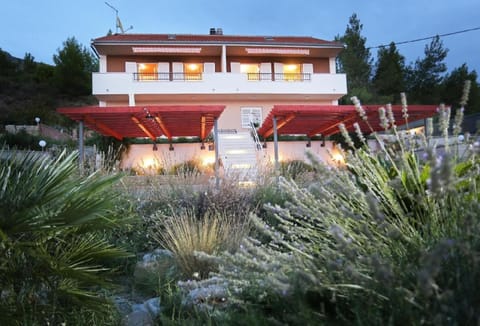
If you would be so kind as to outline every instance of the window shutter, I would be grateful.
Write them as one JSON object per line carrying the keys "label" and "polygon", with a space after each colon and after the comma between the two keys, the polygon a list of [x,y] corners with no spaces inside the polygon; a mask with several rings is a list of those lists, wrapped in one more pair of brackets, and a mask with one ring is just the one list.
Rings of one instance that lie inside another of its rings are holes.
{"label": "window shutter", "polygon": [[184,80],[185,78],[185,76],[183,74],[184,70],[183,69],[183,63],[181,62],[173,62],[172,66],[173,74],[173,80]]}
{"label": "window shutter", "polygon": [[242,128],[250,128],[250,122],[260,125],[262,121],[262,108],[260,107],[242,107],[241,110],[241,120]]}
{"label": "window shutter", "polygon": [[214,73],[215,71],[215,63],[211,62],[207,62],[205,63],[204,64],[204,70],[202,70],[206,73]]}
{"label": "window shutter", "polygon": [[274,63],[274,72],[277,74],[283,74],[283,63]]}
{"label": "window shutter", "polygon": [[169,63],[167,62],[162,62],[158,63],[157,67],[157,71],[160,73],[169,73]]}
{"label": "window shutter", "polygon": [[231,72],[234,73],[240,73],[240,63],[238,62],[231,62]]}
{"label": "window shutter", "polygon": [[137,71],[137,63],[135,62],[125,62],[125,72],[130,73],[136,73]]}
{"label": "window shutter", "polygon": [[302,68],[302,72],[306,74],[313,74],[313,64],[309,63],[305,63]]}
{"label": "window shutter", "polygon": [[170,79],[169,72],[170,69],[169,64],[168,62],[161,62],[157,64],[157,69],[158,79],[161,80],[168,80]]}
{"label": "window shutter", "polygon": [[172,68],[174,73],[183,73],[183,63],[181,62],[174,62]]}
{"label": "window shutter", "polygon": [[271,72],[271,63],[261,63],[260,66],[260,79],[263,80],[272,80]]}

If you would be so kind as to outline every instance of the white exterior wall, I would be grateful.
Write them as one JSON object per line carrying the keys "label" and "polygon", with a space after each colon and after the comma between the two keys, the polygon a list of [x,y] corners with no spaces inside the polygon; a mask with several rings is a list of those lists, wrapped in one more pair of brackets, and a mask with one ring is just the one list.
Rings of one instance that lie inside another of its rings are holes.
{"label": "white exterior wall", "polygon": [[[153,151],[153,144],[132,144],[127,154],[122,160],[121,165],[121,169],[133,169],[137,171],[154,172],[159,167],[163,167],[166,171],[175,165],[190,160],[195,160],[202,164],[213,164],[215,159],[215,151],[208,151],[208,143],[205,150],[201,150],[199,142],[194,144],[173,144],[175,151],[169,151],[169,144],[161,144],[157,145],[159,151]],[[311,141],[311,147],[306,147],[306,141],[290,141],[286,142],[279,142],[279,162],[298,160],[308,161],[306,151],[313,153],[321,162],[332,165],[338,164],[333,161],[329,151],[334,154],[339,152],[332,147],[332,142],[327,141],[325,147],[321,147],[322,141]],[[274,142],[268,142],[265,151],[266,163],[274,164]]]}
{"label": "white exterior wall", "polygon": [[153,170],[157,167],[161,166],[167,170],[179,163],[191,160],[199,160],[201,163],[205,161],[210,163],[214,162],[214,151],[202,150],[200,148],[200,143],[190,144],[184,143],[186,144],[173,144],[175,150],[171,151],[169,149],[169,144],[157,144],[158,151],[153,151],[153,144],[134,144],[130,145],[128,152],[122,159],[120,167],[123,169],[138,169]]}
{"label": "white exterior wall", "polygon": [[[263,80],[259,81],[248,81],[247,74],[235,73],[214,73],[204,74],[202,80],[188,81],[164,81],[160,80],[138,81],[134,80],[132,73],[94,73],[92,81],[93,95],[117,95],[133,93],[136,94],[162,94],[166,95],[207,94],[220,94],[224,95],[235,94],[277,94],[281,95],[296,94],[313,95],[324,94],[325,98],[329,98],[334,101],[347,93],[346,78],[345,74],[313,74],[310,81],[296,82]],[[183,72],[183,66],[179,63],[173,63],[173,72]]]}

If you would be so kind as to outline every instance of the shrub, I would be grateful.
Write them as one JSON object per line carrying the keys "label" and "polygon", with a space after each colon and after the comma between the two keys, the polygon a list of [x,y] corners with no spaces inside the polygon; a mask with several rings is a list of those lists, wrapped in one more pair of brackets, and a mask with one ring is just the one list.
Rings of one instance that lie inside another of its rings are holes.
{"label": "shrub", "polygon": [[171,168],[171,174],[178,176],[181,176],[185,178],[190,177],[195,177],[199,176],[202,172],[200,165],[197,161],[193,160],[191,160],[175,165]]}
{"label": "shrub", "polygon": [[[287,195],[285,205],[266,205],[276,220],[275,226],[259,218],[253,218],[257,230],[264,235],[258,239],[251,237],[242,242],[242,249],[234,254],[226,253],[222,257],[219,271],[215,276],[227,281],[230,288],[230,302],[240,302],[242,308],[281,323],[302,324],[325,322],[375,325],[394,324],[476,324],[480,319],[479,296],[475,290],[480,284],[478,274],[480,249],[479,245],[480,209],[478,144],[474,144],[460,163],[453,147],[446,146],[444,153],[437,153],[428,138],[419,140],[410,135],[399,134],[394,127],[395,149],[384,143],[382,152],[374,153],[366,147],[346,153],[346,168],[330,169],[313,160],[316,175],[315,182],[307,188],[302,188],[293,182],[280,178],[280,189]],[[448,129],[449,113],[441,106],[444,130]],[[424,156],[419,154],[419,146],[423,146]]]}
{"label": "shrub", "polygon": [[176,263],[185,278],[204,278],[208,276],[211,271],[216,270],[216,262],[204,257],[199,257],[199,252],[209,255],[217,255],[224,251],[235,251],[238,247],[241,240],[248,232],[248,223],[246,219],[237,220],[234,216],[228,215],[223,212],[211,210],[207,211],[203,216],[198,217],[190,210],[186,210],[178,215],[174,213],[172,216],[157,216],[158,220],[157,227],[152,235],[158,242],[173,253]]}
{"label": "shrub", "polygon": [[280,167],[280,174],[286,178],[290,178],[295,180],[300,177],[309,172],[313,172],[313,166],[301,160],[290,160],[292,161],[287,161],[281,162]]}
{"label": "shrub", "polygon": [[110,323],[112,318],[112,305],[105,294],[97,290],[99,286],[106,288],[111,285],[106,278],[108,269],[104,264],[111,260],[129,256],[126,252],[110,244],[103,235],[104,230],[116,227],[122,220],[113,212],[113,203],[114,193],[108,192],[110,187],[118,178],[117,176],[94,176],[82,177],[77,172],[76,154],[61,155],[55,162],[46,157],[31,153],[25,154],[4,154],[0,163],[0,180],[2,187],[0,194],[0,267],[2,271],[0,275],[0,324],[59,324],[75,320],[80,312],[89,320],[102,320],[103,324]]}

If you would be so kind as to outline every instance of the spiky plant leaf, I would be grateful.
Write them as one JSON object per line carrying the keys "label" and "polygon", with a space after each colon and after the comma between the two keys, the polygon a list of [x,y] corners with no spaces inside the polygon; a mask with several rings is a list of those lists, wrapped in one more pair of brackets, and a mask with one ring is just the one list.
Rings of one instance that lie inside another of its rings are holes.
{"label": "spiky plant leaf", "polygon": [[109,244],[103,237],[103,230],[121,225],[123,219],[114,213],[114,201],[118,195],[109,190],[119,176],[107,176],[91,175],[84,177],[78,172],[75,153],[69,154],[63,153],[55,160],[37,154],[3,153],[0,163],[0,236],[2,240],[0,247],[0,283],[2,290],[0,298],[0,316],[4,312],[12,323],[29,320],[34,324],[39,323],[60,324],[75,310],[87,309],[96,314],[106,313],[110,310],[108,301],[97,291],[99,286],[105,287],[109,284],[106,275],[108,268],[104,265],[106,261],[129,256],[126,252]]}

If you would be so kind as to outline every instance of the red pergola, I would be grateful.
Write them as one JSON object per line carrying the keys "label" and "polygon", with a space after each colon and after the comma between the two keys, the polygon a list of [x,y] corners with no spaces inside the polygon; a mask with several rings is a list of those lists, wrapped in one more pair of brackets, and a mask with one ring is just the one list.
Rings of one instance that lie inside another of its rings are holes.
{"label": "red pergola", "polygon": [[[259,129],[258,134],[265,138],[269,137],[275,132],[272,118],[276,118],[276,130],[277,134],[301,134],[310,137],[320,134],[323,136],[329,136],[339,132],[338,126],[343,123],[348,131],[353,131],[353,124],[357,121],[364,133],[368,134],[374,131],[384,130],[380,125],[378,110],[382,105],[364,105],[363,108],[365,110],[369,125],[362,120],[353,105],[275,105]],[[408,121],[411,122],[431,117],[437,113],[437,106],[431,105],[408,105]],[[397,127],[407,122],[403,117],[402,107],[399,105],[393,105],[392,109]]]}
{"label": "red pergola", "polygon": [[147,137],[155,141],[157,137],[164,136],[171,140],[174,137],[182,137],[195,136],[203,140],[208,136],[213,127],[215,121],[222,113],[225,107],[220,105],[182,105],[176,106],[151,105],[147,106],[130,106],[108,107],[90,106],[92,107],[66,107],[57,109],[58,112],[67,116],[71,119],[77,121],[82,122],[89,128],[107,136],[112,136],[120,140],[124,138]]}

